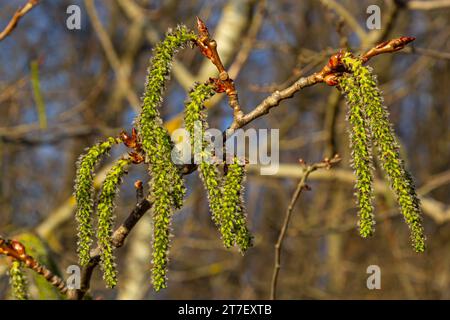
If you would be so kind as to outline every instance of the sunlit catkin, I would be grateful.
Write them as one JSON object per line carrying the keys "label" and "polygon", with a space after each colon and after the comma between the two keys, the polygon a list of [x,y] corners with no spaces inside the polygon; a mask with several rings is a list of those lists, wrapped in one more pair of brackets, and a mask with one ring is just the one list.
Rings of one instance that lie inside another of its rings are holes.
{"label": "sunlit catkin", "polygon": [[75,215],[78,223],[78,246],[77,250],[79,257],[79,261],[80,265],[85,266],[89,261],[90,255],[89,255],[92,243],[93,230],[92,223],[92,217],[94,202],[93,203],[94,192],[93,183],[95,166],[103,156],[107,154],[113,145],[119,143],[119,139],[110,137],[105,141],[99,143],[88,149],[86,153],[82,155],[77,163],[77,168],[74,192],[77,206]]}
{"label": "sunlit catkin", "polygon": [[252,237],[247,227],[245,210],[243,197],[244,193],[245,167],[245,163],[241,163],[237,157],[233,157],[232,163],[228,164],[223,184],[222,209],[222,219],[228,226],[232,228],[232,232],[235,236],[235,244],[238,246],[241,253],[245,253],[248,248],[252,246]]}
{"label": "sunlit catkin", "polygon": [[[237,244],[243,253],[251,244],[251,237],[246,226],[246,217],[244,211],[242,196],[243,192],[243,182],[245,175],[244,167],[237,162],[237,158],[233,158],[233,162],[227,165],[227,172],[224,176],[220,175],[218,168],[218,164],[213,162],[214,155],[208,146],[204,138],[205,132],[208,128],[204,103],[208,99],[215,93],[210,84],[196,84],[193,89],[189,92],[189,98],[186,102],[185,113],[185,126],[191,137],[191,147],[194,152],[198,152],[201,156],[200,162],[198,166],[199,173],[205,187],[213,220],[219,228],[224,245],[227,249]],[[200,132],[200,137],[197,136],[199,130]],[[199,138],[202,141],[194,141]]]}
{"label": "sunlit catkin", "polygon": [[[220,175],[217,164],[213,162],[213,155],[210,149],[206,147],[206,143],[204,139],[205,132],[208,128],[204,103],[214,95],[214,90],[210,85],[204,84],[196,84],[190,92],[188,99],[185,103],[185,115],[184,117],[185,127],[190,136],[191,148],[200,161],[198,168],[200,176],[202,180],[207,193],[208,199],[213,221],[219,226],[221,225],[220,215],[221,205]],[[228,236],[230,235],[225,235],[224,242],[229,242]],[[196,138],[201,141],[194,141]],[[199,137],[195,137],[197,133]]]}
{"label": "sunlit catkin", "polygon": [[103,277],[108,287],[113,288],[117,283],[117,272],[114,260],[112,238],[114,222],[114,216],[113,212],[115,205],[115,199],[122,181],[123,175],[127,172],[126,170],[131,161],[131,160],[127,158],[125,159],[119,159],[112,167],[107,174],[102,186],[97,208],[98,222],[97,233],[98,245],[100,249],[100,263],[103,273]]}
{"label": "sunlit catkin", "polygon": [[172,160],[171,155],[173,144],[169,135],[162,122],[158,108],[161,104],[166,81],[169,77],[173,58],[177,51],[191,41],[195,40],[195,35],[184,26],[180,26],[175,30],[168,33],[162,42],[157,45],[154,50],[154,55],[150,62],[143,100],[142,111],[137,121],[141,138],[142,148],[145,153],[151,175],[150,186],[150,196],[154,199],[153,208],[153,225],[154,229],[153,240],[153,259],[152,280],[155,291],[166,287],[166,272],[169,246],[170,222],[174,208],[181,208],[185,193],[185,189],[182,177]]}
{"label": "sunlit catkin", "polygon": [[[228,248],[232,246],[235,240],[232,222],[227,222],[222,210],[222,201],[221,176],[218,169],[218,165],[213,160],[212,150],[206,147],[206,141],[204,138],[205,132],[208,128],[204,104],[214,93],[213,87],[207,84],[196,84],[189,93],[189,97],[185,104],[185,115],[184,119],[186,129],[189,133],[191,140],[191,148],[199,160],[198,169],[200,177],[206,190],[212,219],[220,230],[224,245]],[[195,139],[200,139],[200,141],[195,141]]]}
{"label": "sunlit catkin", "polygon": [[[177,51],[182,48],[189,42],[195,39],[195,35],[184,26],[180,26],[175,30],[168,33],[162,42],[157,45],[154,50],[154,55],[150,62],[143,100],[142,111],[138,120],[143,149],[150,164],[152,171],[158,171],[159,167],[164,167],[166,175],[165,180],[167,183],[166,188],[169,194],[173,199],[173,207],[181,208],[185,191],[181,177],[171,158],[171,152],[173,145],[169,135],[162,122],[158,108],[162,103],[166,80],[169,78],[172,61]],[[152,188],[153,192],[158,188]],[[150,184],[153,185],[153,179]]]}
{"label": "sunlit catkin", "polygon": [[382,95],[378,88],[376,79],[369,68],[362,65],[362,62],[358,59],[353,58],[350,54],[346,54],[343,61],[352,74],[359,87],[363,107],[365,111],[369,126],[373,136],[374,144],[378,150],[378,155],[381,166],[384,170],[390,182],[390,186],[396,195],[402,213],[411,231],[411,238],[414,249],[418,252],[423,252],[425,249],[425,239],[421,216],[420,203],[416,193],[414,184],[410,175],[405,168],[404,163],[399,154],[399,144],[389,119],[389,115],[387,110],[383,103]]}
{"label": "sunlit catkin", "polygon": [[373,213],[374,209],[372,204],[373,196],[373,169],[370,131],[368,125],[361,95],[358,85],[352,75],[344,75],[340,80],[339,85],[345,96],[348,108],[347,116],[347,120],[349,124],[349,129],[351,152],[351,163],[355,173],[356,178],[355,193],[357,200],[359,220],[358,224],[361,237],[367,237],[373,235],[375,222]]}

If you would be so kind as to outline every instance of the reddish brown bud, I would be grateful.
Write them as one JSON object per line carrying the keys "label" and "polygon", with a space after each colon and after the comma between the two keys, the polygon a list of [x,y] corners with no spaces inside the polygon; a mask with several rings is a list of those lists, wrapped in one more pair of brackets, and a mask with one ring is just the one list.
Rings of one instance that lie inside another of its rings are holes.
{"label": "reddish brown bud", "polygon": [[121,131],[123,132],[120,132],[119,136],[122,141],[125,141],[129,139],[129,137],[126,131]]}
{"label": "reddish brown bud", "polygon": [[15,251],[16,251],[19,256],[27,255],[26,254],[26,253],[24,245],[19,242],[15,240],[11,240],[11,248]]}
{"label": "reddish brown bud", "polygon": [[132,135],[130,136],[124,131],[123,130],[120,134],[120,138],[127,147],[130,148],[137,150],[135,151],[139,151],[141,150],[141,146],[138,141],[137,131],[134,127],[132,130]]}
{"label": "reddish brown bud", "polygon": [[394,48],[400,48],[400,49],[407,45],[409,43],[415,40],[417,38],[413,37],[409,37],[403,36],[398,39],[395,40],[393,44]]}
{"label": "reddish brown bud", "polygon": [[339,83],[338,78],[339,77],[335,74],[329,74],[324,77],[324,81],[327,85],[331,86],[335,86]]}
{"label": "reddish brown bud", "polygon": [[334,70],[338,68],[342,65],[342,61],[343,53],[341,49],[339,52],[331,56],[328,62],[328,67],[332,70]]}
{"label": "reddish brown bud", "polygon": [[406,45],[415,40],[415,38],[413,37],[408,37],[402,36],[404,37],[397,38],[382,42],[373,48],[371,49],[361,57],[361,58],[364,63],[374,56],[384,53],[388,53],[397,51],[403,49]]}
{"label": "reddish brown bud", "polygon": [[134,187],[137,189],[142,189],[143,185],[142,181],[140,180],[136,180],[134,184]]}
{"label": "reddish brown bud", "polygon": [[219,79],[215,78],[209,78],[209,82],[214,85],[214,91],[217,93],[222,93],[227,91],[227,86],[225,82]]}
{"label": "reddish brown bud", "polygon": [[207,27],[205,23],[197,16],[196,18],[197,22],[197,29],[201,37],[209,37],[209,32]]}

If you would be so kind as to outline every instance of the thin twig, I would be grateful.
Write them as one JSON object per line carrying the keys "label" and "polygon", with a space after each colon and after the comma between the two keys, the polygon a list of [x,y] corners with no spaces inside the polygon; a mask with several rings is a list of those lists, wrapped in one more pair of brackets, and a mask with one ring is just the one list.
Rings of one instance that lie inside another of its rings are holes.
{"label": "thin twig", "polygon": [[134,184],[136,191],[136,203],[139,204],[143,199],[144,201],[144,193],[143,184],[141,180],[136,180]]}
{"label": "thin twig", "polygon": [[199,37],[196,43],[201,53],[215,65],[219,73],[219,79],[209,79],[216,85],[216,92],[224,92],[227,94],[230,107],[233,109],[233,114],[235,119],[240,119],[243,115],[239,102],[237,90],[236,90],[233,79],[231,79],[228,73],[225,69],[217,50],[217,44],[215,40],[211,38],[208,29],[203,21],[197,17],[197,26]]}
{"label": "thin twig", "polygon": [[[120,59],[108,34],[101,22],[99,17],[93,0],[86,0],[84,1],[87,12],[90,18],[94,29],[98,37],[103,50],[108,61],[116,75],[117,79],[117,85],[122,88],[124,92],[127,99],[135,111],[139,111],[140,99],[132,89],[129,79],[130,72],[129,68],[126,64],[125,58]],[[132,24],[132,28],[141,29],[141,21],[137,21]],[[135,35],[141,31],[139,31],[134,33],[134,37],[140,38],[140,35]],[[132,40],[136,42],[132,37],[128,37],[128,41]],[[129,51],[134,46],[128,45]],[[130,52],[126,53],[130,55]],[[119,92],[122,89],[118,89]]]}
{"label": "thin twig", "polygon": [[410,47],[403,51],[404,53],[408,53],[417,54],[433,58],[440,59],[450,60],[450,53],[448,52],[442,52],[438,50],[435,50],[426,48],[414,47]]}
{"label": "thin twig", "polygon": [[254,44],[256,41],[257,36],[263,24],[267,9],[267,0],[259,0],[257,7],[246,37],[242,41],[241,47],[228,71],[229,75],[232,79],[236,79],[243,66],[247,60],[251,52],[254,48]]}
{"label": "thin twig", "polygon": [[[275,301],[276,298],[276,289],[278,281],[279,272],[281,267],[281,252],[283,244],[288,227],[292,214],[293,209],[300,195],[304,189],[310,190],[306,182],[310,174],[318,169],[325,168],[329,169],[332,165],[340,161],[342,159],[336,154],[333,159],[330,160],[326,158],[321,162],[315,163],[311,165],[306,166],[303,173],[302,177],[297,185],[296,189],[293,194],[286,212],[282,227],[279,234],[278,239],[275,245],[275,250],[274,265],[271,284],[271,289],[270,298]],[[300,162],[304,164],[302,160]]]}
{"label": "thin twig", "polygon": [[9,35],[15,28],[18,24],[21,18],[36,6],[39,2],[39,0],[28,0],[28,2],[17,10],[7,25],[0,33],[0,41],[1,41]]}
{"label": "thin twig", "polygon": [[322,4],[328,7],[333,9],[339,16],[343,18],[346,23],[353,29],[361,41],[366,38],[367,34],[363,28],[360,25],[355,17],[343,6],[338,2],[334,0],[321,0]]}
{"label": "thin twig", "polygon": [[429,0],[427,1],[408,1],[407,4],[407,8],[411,10],[431,10],[444,9],[450,7],[450,0]]}
{"label": "thin twig", "polygon": [[[340,52],[331,57],[327,65],[326,65],[318,72],[314,73],[309,76],[300,78],[288,87],[282,90],[276,91],[266,98],[250,112],[246,114],[242,114],[234,118],[234,120],[230,127],[231,130],[243,127],[252,121],[269,112],[271,108],[278,106],[283,100],[293,97],[295,93],[304,88],[314,85],[318,83],[325,82],[330,85],[336,85],[337,81],[333,81],[333,78],[345,71],[341,60],[340,59],[344,54]],[[391,53],[401,50],[409,43],[415,39],[411,37],[400,37],[383,42],[372,48],[360,57],[364,64],[366,63],[372,58],[380,54]],[[331,81],[326,80],[331,77]]]}

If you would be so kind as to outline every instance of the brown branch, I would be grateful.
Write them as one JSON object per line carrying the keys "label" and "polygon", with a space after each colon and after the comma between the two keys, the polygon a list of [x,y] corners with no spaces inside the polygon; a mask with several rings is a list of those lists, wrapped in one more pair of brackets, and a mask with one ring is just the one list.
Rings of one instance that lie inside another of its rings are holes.
{"label": "brown branch", "polygon": [[448,52],[442,52],[438,50],[428,49],[429,48],[412,47],[408,47],[410,48],[405,48],[407,49],[401,52],[408,53],[417,54],[433,58],[440,59],[450,60],[450,53]]}
{"label": "brown branch", "polygon": [[36,6],[39,2],[39,0],[28,0],[28,2],[17,10],[7,25],[0,33],[0,41],[1,41],[9,35],[15,28],[18,24],[21,18]]}
{"label": "brown branch", "polygon": [[413,37],[401,37],[399,38],[391,39],[391,40],[383,42],[372,48],[364,54],[361,58],[364,64],[365,63],[373,57],[380,54],[386,53],[390,53],[398,51],[404,48],[406,45],[415,40],[415,38]]}
{"label": "brown branch", "polygon": [[26,267],[34,271],[44,277],[48,282],[59,290],[62,294],[66,294],[68,289],[65,284],[64,280],[57,276],[50,270],[45,266],[41,264],[35,259],[31,256],[27,255],[25,247],[23,244],[15,240],[6,239],[0,236],[0,254],[3,254],[23,263]]}
{"label": "brown branch", "polygon": [[[329,62],[319,71],[309,76],[300,78],[288,87],[280,91],[277,90],[265,99],[250,112],[239,117],[236,117],[230,127],[230,128],[234,130],[248,124],[248,123],[261,116],[268,113],[270,109],[279,105],[281,101],[293,97],[295,93],[304,88],[323,82],[333,86],[337,84],[337,78],[345,69],[342,63],[343,51],[341,51],[329,58]],[[384,42],[371,49],[361,56],[361,60],[365,63],[375,56],[385,53],[391,53],[402,49],[409,43],[415,39],[411,37],[401,37]]]}
{"label": "brown branch", "polygon": [[202,20],[197,17],[197,28],[199,33],[199,37],[196,43],[199,48],[201,53],[211,61],[216,67],[219,73],[219,79],[209,79],[215,84],[217,92],[225,92],[228,97],[230,106],[233,110],[234,118],[237,119],[244,116],[239,103],[237,91],[235,87],[233,79],[231,79],[228,73],[225,69],[217,50],[217,44],[215,40],[211,38],[208,29]]}
{"label": "brown branch", "polygon": [[[271,289],[270,298],[274,301],[276,298],[276,289],[278,281],[279,272],[281,267],[281,252],[283,244],[287,230],[292,214],[293,209],[299,197],[303,190],[309,190],[309,187],[306,182],[310,174],[315,171],[322,168],[330,169],[332,165],[339,162],[342,159],[336,154],[331,160],[326,158],[321,162],[310,165],[304,167],[304,171],[302,177],[297,185],[295,192],[293,194],[286,212],[283,224],[279,234],[278,239],[275,245],[275,250],[274,265],[271,284]],[[303,159],[299,162],[304,165]]]}

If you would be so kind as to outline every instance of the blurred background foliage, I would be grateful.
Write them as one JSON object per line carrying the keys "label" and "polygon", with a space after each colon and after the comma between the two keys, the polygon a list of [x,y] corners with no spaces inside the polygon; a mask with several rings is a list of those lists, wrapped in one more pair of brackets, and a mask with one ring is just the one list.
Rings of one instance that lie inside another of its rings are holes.
{"label": "blurred background foliage", "polygon": [[[338,167],[312,175],[309,183],[313,190],[302,195],[294,211],[283,250],[277,297],[287,299],[386,299],[399,298],[450,299],[450,113],[448,91],[450,84],[450,7],[424,8],[420,1],[390,0],[351,1],[287,0],[148,1],[144,0],[78,1],[43,1],[23,18],[12,34],[0,42],[0,228],[2,235],[25,241],[29,251],[63,275],[68,266],[76,263],[73,187],[76,160],[85,148],[106,137],[128,129],[139,108],[148,61],[154,45],[169,28],[181,22],[194,29],[196,16],[203,17],[218,43],[219,51],[236,82],[243,111],[248,112],[270,93],[285,87],[301,76],[317,71],[337,49],[346,46],[357,52],[382,40],[405,35],[417,37],[413,47],[395,54],[381,56],[369,61],[377,75],[409,168],[414,176],[423,204],[428,247],[426,254],[416,254],[410,247],[408,230],[389,190],[376,184],[376,233],[372,239],[360,239],[356,226],[357,219],[345,121],[346,106],[335,88],[320,85],[305,89],[248,127],[280,129],[280,172],[273,176],[260,176],[258,168],[250,167],[246,187],[246,198],[250,229],[255,236],[255,246],[242,257],[236,249],[225,250],[209,215],[206,195],[196,173],[187,177],[189,191],[184,208],[176,214],[167,289],[155,295],[150,286],[150,213],[138,223],[122,249],[118,250],[119,284],[115,290],[106,290],[97,268],[91,285],[93,298],[130,299],[249,299],[268,298],[273,265],[274,247],[286,208],[300,173],[297,159],[314,162],[338,152],[344,159]],[[214,75],[214,67],[195,50],[184,50],[177,58],[162,110],[172,129],[178,125],[187,90],[194,82]],[[148,180],[145,166],[132,167],[121,189],[117,210],[119,223],[135,206],[136,197],[133,184],[136,179]],[[209,116],[211,126],[224,130],[231,122],[232,115],[225,99],[214,101]],[[382,30],[369,30],[365,27],[366,7],[375,3],[381,7]],[[81,30],[67,30],[66,7],[75,3],[81,7]],[[379,265],[382,273],[382,290],[368,290],[366,268],[373,264]],[[0,0],[0,28],[4,27],[21,2]],[[59,298],[37,278],[31,282],[32,298]],[[0,299],[8,298],[7,259],[0,256]],[[125,149],[120,148],[100,166],[100,172]],[[348,15],[361,27],[355,29]],[[377,168],[377,180],[385,179]]]}

